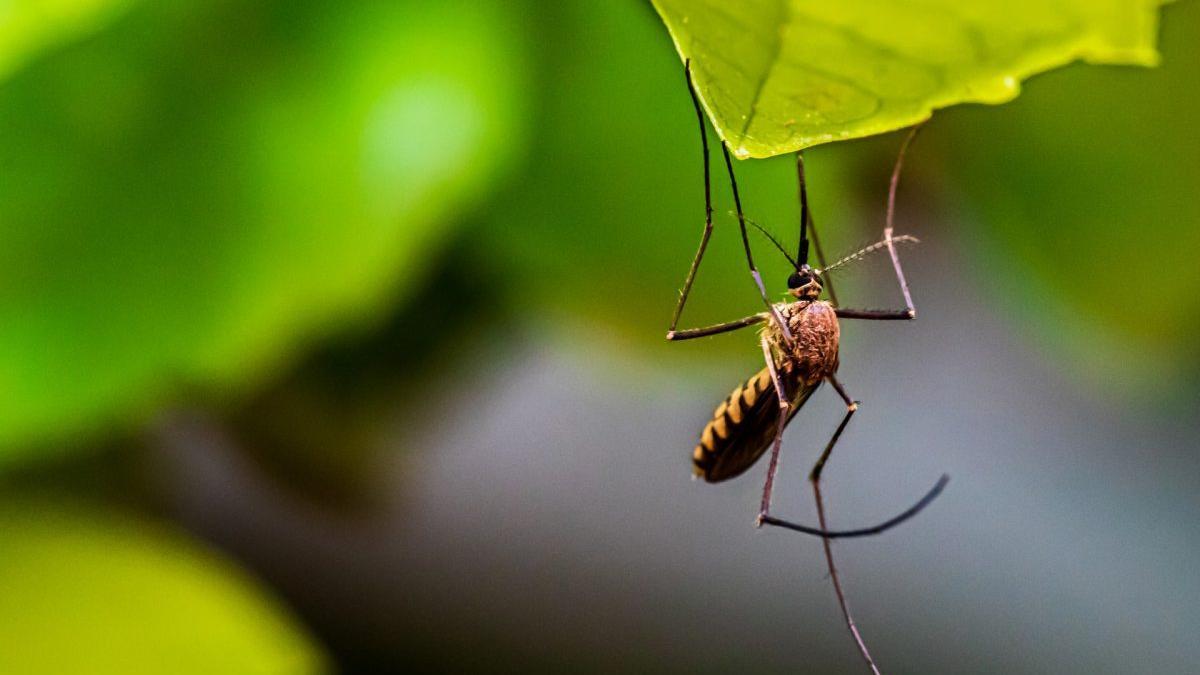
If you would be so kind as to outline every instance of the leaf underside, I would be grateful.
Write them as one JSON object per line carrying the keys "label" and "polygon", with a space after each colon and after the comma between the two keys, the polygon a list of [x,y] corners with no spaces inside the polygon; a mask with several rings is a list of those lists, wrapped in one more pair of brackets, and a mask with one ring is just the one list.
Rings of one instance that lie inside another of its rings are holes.
{"label": "leaf underside", "polygon": [[764,158],[834,141],[865,137],[907,127],[929,118],[933,110],[961,103],[1001,104],[1018,96],[1023,78],[1081,59],[1096,64],[1155,65],[1158,7],[1170,0],[848,0],[832,3],[803,0],[747,0],[734,4],[708,0],[652,0],[684,60],[690,60],[697,91],[720,136],[738,158]]}

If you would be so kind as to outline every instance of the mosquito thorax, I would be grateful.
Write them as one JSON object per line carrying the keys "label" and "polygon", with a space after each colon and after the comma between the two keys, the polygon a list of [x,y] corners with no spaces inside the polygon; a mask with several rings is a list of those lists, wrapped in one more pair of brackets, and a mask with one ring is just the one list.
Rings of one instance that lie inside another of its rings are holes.
{"label": "mosquito thorax", "polygon": [[788,293],[800,300],[815,300],[818,298],[822,288],[818,278],[806,264],[788,277]]}

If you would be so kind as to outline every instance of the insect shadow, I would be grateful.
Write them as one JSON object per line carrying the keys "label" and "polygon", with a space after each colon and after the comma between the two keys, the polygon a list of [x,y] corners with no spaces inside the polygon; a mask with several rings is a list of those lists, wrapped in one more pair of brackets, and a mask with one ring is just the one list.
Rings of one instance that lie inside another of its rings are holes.
{"label": "insect shadow", "polygon": [[[694,472],[709,482],[720,482],[743,474],[771,447],[757,522],[822,537],[829,572],[844,619],[864,659],[874,672],[879,672],[850,614],[832,556],[830,539],[881,534],[918,514],[941,493],[950,478],[943,474],[931,489],[907,510],[877,525],[849,530],[828,530],[820,478],[835,445],[859,406],[836,377],[839,364],[840,319],[879,320],[913,320],[916,311],[897,250],[897,244],[917,242],[913,236],[894,234],[895,198],[905,155],[919,128],[915,126],[903,141],[890,180],[885,225],[882,239],[827,266],[809,207],[802,153],[796,152],[799,195],[801,207],[799,244],[794,257],[767,231],[753,223],[791,263],[793,270],[787,281],[790,302],[771,303],[752,255],[745,217],[728,148],[721,142],[747,263],[767,310],[733,321],[700,328],[676,329],[713,230],[709,155],[705,122],[688,63],[684,71],[699,123],[704,161],[706,218],[701,241],[686,278],[666,336],[671,341],[688,340],[733,331],[750,326],[760,326],[760,343],[766,367],[734,389],[718,406],[702,432],[692,456]],[[820,526],[812,527],[772,516],[771,503],[784,429],[819,386],[827,381],[846,405],[846,412],[809,473]],[[840,307],[826,273],[883,249],[888,252],[905,304],[905,309],[856,309]],[[808,266],[810,231],[820,268]],[[831,301],[819,299],[827,284]]]}

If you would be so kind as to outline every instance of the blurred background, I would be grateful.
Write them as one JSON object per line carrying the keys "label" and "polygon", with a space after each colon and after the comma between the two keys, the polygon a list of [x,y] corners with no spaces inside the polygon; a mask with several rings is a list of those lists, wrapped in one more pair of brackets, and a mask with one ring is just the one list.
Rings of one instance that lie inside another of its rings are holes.
{"label": "blurred background", "polygon": [[[704,222],[698,134],[677,56],[648,2],[410,1],[395,3],[95,0],[0,4],[0,673],[857,672],[863,669],[838,612],[817,540],[753,527],[763,467],[717,487],[690,480],[689,454],[714,405],[762,362],[752,332],[672,345],[662,339]],[[1181,2],[1164,8],[1160,69],[1070,67],[1033,79],[1013,104],[939,111],[912,149],[900,196],[899,229],[924,241],[903,253],[920,316],[914,324],[844,324],[841,378],[863,405],[825,472],[832,525],[871,524],[904,508],[946,471],[948,491],[920,517],[883,536],[835,544],[850,604],[885,672],[1069,673],[1198,672],[1200,508],[1200,266],[1199,6]],[[817,148],[807,153],[816,220],[829,253],[847,253],[878,237],[898,135]],[[717,182],[717,228],[683,324],[723,321],[758,309],[722,180]],[[777,510],[801,522],[815,521],[806,472],[841,415],[838,398],[822,390],[788,429]],[[799,217],[790,158],[738,163],[748,215],[790,243]],[[885,256],[834,278],[845,306],[901,305]],[[769,288],[783,291],[787,265],[761,237],[754,240]]]}

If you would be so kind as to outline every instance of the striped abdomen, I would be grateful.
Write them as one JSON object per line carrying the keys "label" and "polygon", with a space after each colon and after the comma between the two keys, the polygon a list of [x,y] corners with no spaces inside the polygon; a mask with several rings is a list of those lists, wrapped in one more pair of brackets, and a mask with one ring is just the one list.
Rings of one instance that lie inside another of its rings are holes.
{"label": "striped abdomen", "polygon": [[[694,472],[709,482],[717,482],[729,479],[741,474],[757,461],[774,440],[780,412],[779,402],[768,369],[764,368],[734,390],[731,394],[717,406],[712,418],[705,427],[693,454]],[[815,389],[819,382],[807,385],[781,371],[786,393],[791,403],[789,418],[799,409]]]}

